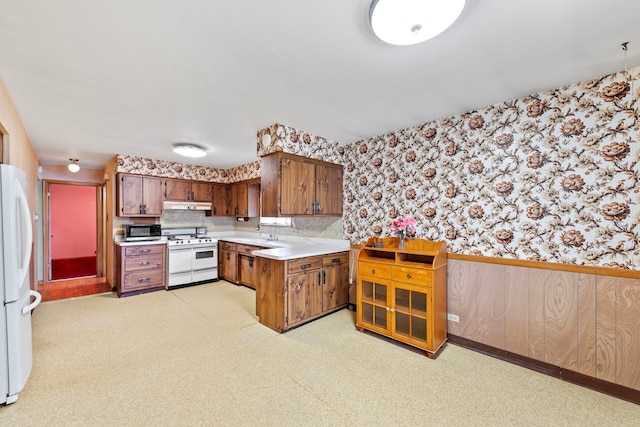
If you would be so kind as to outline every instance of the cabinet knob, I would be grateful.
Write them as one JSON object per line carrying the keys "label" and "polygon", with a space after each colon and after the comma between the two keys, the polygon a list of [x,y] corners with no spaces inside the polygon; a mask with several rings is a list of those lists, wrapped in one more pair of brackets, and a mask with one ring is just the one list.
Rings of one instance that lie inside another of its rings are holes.
{"label": "cabinet knob", "polygon": [[410,279],[411,277],[412,279],[412,275],[411,274],[407,274],[406,277]]}
{"label": "cabinet knob", "polygon": [[376,270],[374,269],[372,269],[371,272],[371,274],[375,274]]}
{"label": "cabinet knob", "polygon": [[304,264],[300,266],[301,269],[305,269],[311,267],[311,264]]}
{"label": "cabinet knob", "polygon": [[146,253],[150,252],[150,249],[141,249],[140,252],[142,253]]}
{"label": "cabinet knob", "polygon": [[140,264],[138,265],[142,266],[149,265],[150,262],[148,261],[143,261],[138,263]]}
{"label": "cabinet knob", "polygon": [[138,282],[145,282],[150,280],[150,278],[148,277],[144,277],[146,278],[140,278],[139,277]]}
{"label": "cabinet knob", "polygon": [[334,258],[330,261],[333,263],[338,263],[340,262],[340,258]]}

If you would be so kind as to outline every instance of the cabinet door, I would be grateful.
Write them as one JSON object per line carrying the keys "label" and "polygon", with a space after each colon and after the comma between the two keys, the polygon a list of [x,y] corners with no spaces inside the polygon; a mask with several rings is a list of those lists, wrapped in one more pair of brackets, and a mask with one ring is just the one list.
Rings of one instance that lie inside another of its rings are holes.
{"label": "cabinet door", "polygon": [[280,215],[308,215],[312,214],[312,208],[315,204],[314,196],[315,192],[314,188],[315,184],[315,164],[308,162],[284,158],[281,160],[280,205]]}
{"label": "cabinet door", "polygon": [[123,216],[138,216],[142,214],[143,196],[143,177],[131,175],[121,175],[119,181],[119,195],[118,200],[119,204],[118,215]]}
{"label": "cabinet door", "polygon": [[432,317],[430,312],[431,302],[431,288],[402,283],[394,282],[392,311],[393,315],[392,336],[401,341],[424,348],[431,348],[432,340],[432,335],[430,332]]}
{"label": "cabinet door", "polygon": [[213,196],[213,187],[211,183],[199,182],[191,182],[191,188],[192,200],[198,202],[212,202]]}
{"label": "cabinet door", "polygon": [[322,309],[322,298],[321,275],[320,269],[312,272],[288,276],[287,291],[287,328],[295,325],[321,313]]}
{"label": "cabinet door", "polygon": [[244,217],[248,216],[248,186],[246,182],[237,182],[233,184],[235,191],[235,216],[239,216]]}
{"label": "cabinet door", "polygon": [[143,207],[145,215],[150,216],[161,216],[163,212],[162,182],[162,178],[147,177],[143,177],[143,191],[144,207]]}
{"label": "cabinet door", "polygon": [[391,330],[390,324],[390,282],[387,280],[364,276],[359,276],[357,292],[357,301],[359,305],[357,308],[357,321],[358,325],[377,332],[385,334],[389,334]]}
{"label": "cabinet door", "polygon": [[219,253],[220,257],[220,275],[226,280],[230,282],[237,283],[237,253],[234,251],[229,251],[224,249],[220,249]]}
{"label": "cabinet door", "polygon": [[343,197],[343,171],[341,167],[337,167],[320,165],[316,165],[315,176],[315,194],[316,202],[314,214],[327,215],[342,215]]}
{"label": "cabinet door", "polygon": [[322,305],[323,313],[341,306],[347,305],[348,301],[348,286],[349,270],[348,265],[342,265],[342,266],[327,268],[322,271],[323,292]]}
{"label": "cabinet door", "polygon": [[242,284],[246,285],[254,289],[256,288],[257,276],[257,267],[255,257],[243,254],[238,254],[239,266],[238,281]]}
{"label": "cabinet door", "polygon": [[191,182],[186,180],[176,179],[166,179],[165,181],[164,200],[183,201],[191,201]]}
{"label": "cabinet door", "polygon": [[212,215],[217,216],[229,216],[228,201],[228,184],[213,184],[213,188]]}

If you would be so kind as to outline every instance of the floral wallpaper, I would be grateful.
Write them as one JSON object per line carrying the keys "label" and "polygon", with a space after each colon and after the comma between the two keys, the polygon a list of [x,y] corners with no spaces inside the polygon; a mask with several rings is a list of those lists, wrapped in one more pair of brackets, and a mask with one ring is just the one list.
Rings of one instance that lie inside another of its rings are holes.
{"label": "floral wallpaper", "polygon": [[222,183],[229,183],[260,177],[260,162],[258,161],[225,170],[176,162],[165,161],[125,155],[117,155],[117,172],[128,173],[159,177],[184,179]]}
{"label": "floral wallpaper", "polygon": [[324,161],[337,164],[343,164],[344,160],[343,156],[344,152],[342,147],[338,142],[329,140],[311,133],[298,130],[292,127],[279,124],[274,124],[269,127],[261,130],[257,134],[257,154],[260,157],[280,151],[292,154]]}
{"label": "floral wallpaper", "polygon": [[417,237],[447,241],[447,250],[454,253],[634,269],[640,268],[640,185],[639,68],[551,90],[357,142],[338,149],[344,153],[345,168],[344,233],[353,243],[361,243],[373,235],[389,236],[392,220],[400,215],[417,219]]}

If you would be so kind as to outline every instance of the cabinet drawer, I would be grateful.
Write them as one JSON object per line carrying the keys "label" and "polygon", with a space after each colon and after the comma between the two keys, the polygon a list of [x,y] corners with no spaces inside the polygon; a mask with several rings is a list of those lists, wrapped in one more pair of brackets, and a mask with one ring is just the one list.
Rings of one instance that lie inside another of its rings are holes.
{"label": "cabinet drawer", "polygon": [[344,252],[342,253],[336,253],[327,255],[323,257],[323,267],[328,267],[337,266],[341,265],[348,264],[349,260],[349,252]]}
{"label": "cabinet drawer", "polygon": [[288,261],[288,275],[294,274],[301,273],[321,268],[322,264],[322,257],[310,257],[308,258],[304,258],[292,260]]}
{"label": "cabinet drawer", "polygon": [[125,274],[122,287],[122,292],[126,292],[134,290],[164,286],[164,270],[159,269],[157,270],[139,271]]}
{"label": "cabinet drawer", "polygon": [[125,252],[125,257],[140,255],[164,254],[166,245],[138,245],[136,246],[131,246],[125,247],[124,254]]}
{"label": "cabinet drawer", "polygon": [[247,245],[241,244],[237,244],[237,250],[238,254],[246,254],[250,255],[253,251],[262,249],[261,247],[257,246]]}
{"label": "cabinet drawer", "polygon": [[159,269],[163,269],[164,254],[155,254],[151,255],[143,255],[127,257],[125,260],[125,264],[124,268],[125,272],[129,272],[141,270]]}
{"label": "cabinet drawer", "polygon": [[391,266],[384,264],[363,262],[359,262],[358,267],[358,274],[389,279],[391,276]]}
{"label": "cabinet drawer", "polygon": [[235,243],[228,242],[224,241],[220,241],[219,245],[221,250],[234,251],[234,253],[237,249],[237,244]]}
{"label": "cabinet drawer", "polygon": [[392,269],[392,280],[426,286],[433,286],[433,273],[431,270],[427,270],[415,268],[394,266]]}

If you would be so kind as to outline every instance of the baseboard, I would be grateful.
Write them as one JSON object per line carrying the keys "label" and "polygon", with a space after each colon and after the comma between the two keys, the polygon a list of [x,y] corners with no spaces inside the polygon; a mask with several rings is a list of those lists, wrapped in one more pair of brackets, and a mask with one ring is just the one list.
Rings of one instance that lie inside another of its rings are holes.
{"label": "baseboard", "polygon": [[527,357],[470,340],[456,335],[448,334],[448,343],[465,348],[545,374],[581,386],[624,400],[640,405],[640,391],[572,371]]}

